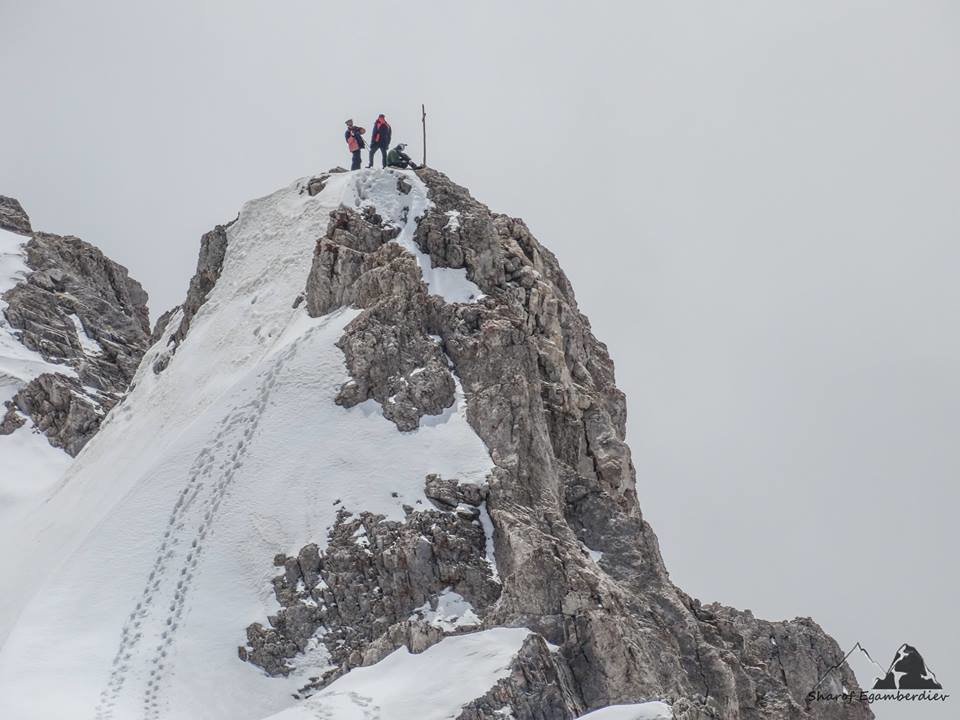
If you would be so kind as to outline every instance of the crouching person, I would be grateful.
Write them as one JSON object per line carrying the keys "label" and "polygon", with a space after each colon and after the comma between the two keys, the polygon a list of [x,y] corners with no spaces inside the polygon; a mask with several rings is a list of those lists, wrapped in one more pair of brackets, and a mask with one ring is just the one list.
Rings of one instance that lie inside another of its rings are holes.
{"label": "crouching person", "polygon": [[406,144],[399,144],[391,149],[387,155],[387,166],[404,169],[421,169],[418,165],[413,162],[409,155],[404,152]]}

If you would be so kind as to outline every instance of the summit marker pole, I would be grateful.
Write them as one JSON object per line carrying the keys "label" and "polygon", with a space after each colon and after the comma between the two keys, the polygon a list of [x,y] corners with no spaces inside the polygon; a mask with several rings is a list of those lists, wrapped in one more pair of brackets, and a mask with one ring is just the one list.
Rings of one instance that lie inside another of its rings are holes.
{"label": "summit marker pole", "polygon": [[423,103],[421,107],[422,111],[423,141],[423,152],[422,165],[426,167],[426,126],[425,122],[426,118],[425,106]]}

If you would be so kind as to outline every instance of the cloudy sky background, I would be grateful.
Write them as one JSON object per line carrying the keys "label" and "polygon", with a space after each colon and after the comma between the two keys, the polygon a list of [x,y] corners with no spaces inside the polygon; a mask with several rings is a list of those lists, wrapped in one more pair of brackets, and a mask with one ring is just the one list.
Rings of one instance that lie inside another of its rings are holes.
{"label": "cloudy sky background", "polygon": [[[348,160],[341,135],[346,116],[368,126],[380,111],[419,157],[419,105],[428,104],[429,160],[496,210],[524,217],[540,240],[557,252],[599,337],[609,344],[630,409],[629,437],[637,466],[639,494],[677,584],[704,601],[719,600],[773,619],[812,615],[844,646],[859,640],[885,665],[901,642],[916,644],[946,686],[960,687],[956,610],[960,444],[960,284],[960,42],[960,5],[947,0],[765,2],[576,2],[392,3],[260,2],[1,0],[0,193],[19,197],[39,230],[80,235],[128,267],[150,292],[153,318],[183,298],[203,231],[234,217],[242,202]],[[878,718],[955,716],[948,708],[879,708]]]}

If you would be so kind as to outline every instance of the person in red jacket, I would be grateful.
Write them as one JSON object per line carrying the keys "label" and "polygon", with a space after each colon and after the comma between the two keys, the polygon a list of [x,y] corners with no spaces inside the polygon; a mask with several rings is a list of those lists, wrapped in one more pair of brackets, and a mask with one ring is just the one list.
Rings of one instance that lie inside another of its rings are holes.
{"label": "person in red jacket", "polygon": [[391,127],[385,118],[384,114],[380,114],[375,122],[373,126],[372,137],[370,147],[368,168],[372,167],[377,150],[381,150],[382,160],[382,166],[386,168],[387,162],[387,152],[389,148],[392,132]]}
{"label": "person in red jacket", "polygon": [[365,128],[354,125],[352,118],[346,121],[347,130],[345,132],[345,138],[349,150],[352,154],[352,161],[351,170],[357,170],[361,168],[362,164],[361,151],[365,146],[365,142],[362,136],[365,132]]}

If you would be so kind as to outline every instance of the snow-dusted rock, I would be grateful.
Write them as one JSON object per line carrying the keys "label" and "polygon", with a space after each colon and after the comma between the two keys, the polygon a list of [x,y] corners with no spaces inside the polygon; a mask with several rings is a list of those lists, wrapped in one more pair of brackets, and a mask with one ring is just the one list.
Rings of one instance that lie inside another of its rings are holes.
{"label": "snow-dusted rock", "polygon": [[264,668],[269,674],[287,674],[294,668],[288,661],[304,651],[315,635],[327,648],[332,668],[322,679],[324,684],[355,666],[371,664],[403,644],[415,653],[440,640],[445,635],[430,623],[431,618],[416,613],[424,604],[436,606],[443,592],[454,592],[468,603],[477,623],[501,592],[485,559],[485,532],[478,521],[431,509],[411,512],[402,523],[364,512],[357,518],[342,510],[322,552],[314,543],[303,547],[296,557],[277,556],[273,562],[285,570],[273,580],[274,593],[282,609],[268,619],[269,629],[256,622],[247,629],[248,646],[240,648],[240,657]]}
{"label": "snow-dusted rock", "polygon": [[31,234],[32,230],[29,218],[18,200],[6,196],[0,195],[0,230],[4,230],[25,235]]}
{"label": "snow-dusted rock", "polygon": [[[183,339],[189,330],[193,318],[206,300],[207,296],[214,286],[221,273],[227,246],[226,229],[228,225],[219,225],[202,236],[196,272],[190,282],[186,299],[180,307],[182,311],[180,324],[171,338],[170,343],[174,349]],[[153,331],[156,337],[161,326],[158,321],[158,327]]]}
{"label": "snow-dusted rock", "polygon": [[[45,433],[51,444],[75,456],[96,431],[106,413],[126,391],[149,341],[147,294],[123,267],[104,256],[97,248],[74,237],[32,232],[25,212],[17,201],[4,197],[0,201],[0,232],[13,231],[26,234],[16,252],[22,256],[23,267],[10,285],[0,287],[1,332],[5,336],[0,349],[0,376],[4,366],[14,365],[18,369],[6,372],[16,379],[15,394],[7,400],[0,433],[11,432],[30,419],[36,428]],[[23,361],[33,355],[33,371]]]}

